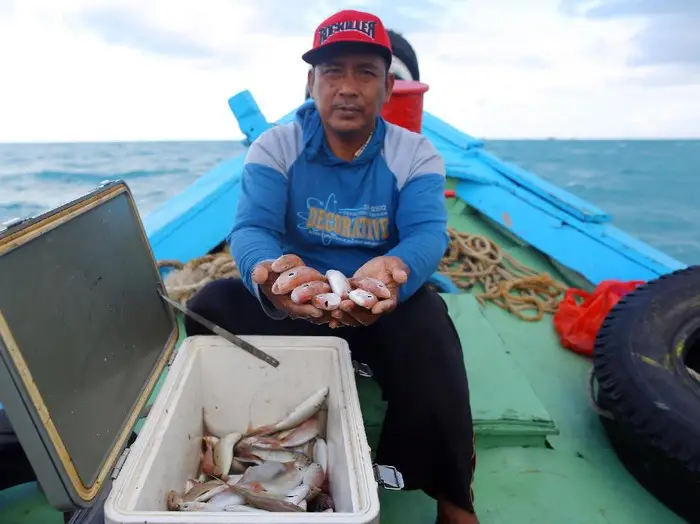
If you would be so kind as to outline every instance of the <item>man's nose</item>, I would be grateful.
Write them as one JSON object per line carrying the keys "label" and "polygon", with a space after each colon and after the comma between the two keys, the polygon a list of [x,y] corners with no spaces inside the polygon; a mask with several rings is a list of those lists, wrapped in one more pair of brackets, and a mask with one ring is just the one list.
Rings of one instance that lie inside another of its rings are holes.
{"label": "man's nose", "polygon": [[350,72],[345,74],[342,78],[339,91],[339,95],[344,96],[357,96],[359,91],[359,86],[357,80],[354,75]]}

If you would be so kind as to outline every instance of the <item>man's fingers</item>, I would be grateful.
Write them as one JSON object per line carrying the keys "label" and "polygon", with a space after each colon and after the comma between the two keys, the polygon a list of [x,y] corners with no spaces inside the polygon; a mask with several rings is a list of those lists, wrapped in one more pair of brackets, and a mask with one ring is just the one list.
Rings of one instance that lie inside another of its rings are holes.
{"label": "man's fingers", "polygon": [[344,299],[346,300],[342,300],[339,306],[339,310],[343,312],[349,313],[354,309],[355,305],[353,301],[349,299]]}
{"label": "man's fingers", "polygon": [[259,265],[254,268],[252,275],[252,280],[256,283],[260,285],[264,284],[267,280],[269,275],[267,268],[263,265]]}
{"label": "man's fingers", "polygon": [[386,283],[379,279],[371,277],[353,277],[350,281],[351,285],[355,288],[361,289],[373,294],[380,299],[390,298],[391,294],[391,290],[386,284]]}
{"label": "man's fingers", "polygon": [[277,273],[281,273],[290,269],[297,266],[303,266],[304,264],[303,260],[299,256],[292,254],[286,254],[281,256],[271,264],[271,270]]}
{"label": "man's fingers", "polygon": [[390,311],[394,309],[396,305],[396,301],[394,298],[392,298],[381,300],[373,306],[371,310],[372,314],[379,315]]}
{"label": "man's fingers", "polygon": [[352,315],[343,311],[337,309],[333,311],[332,316],[336,321],[347,326],[354,327],[361,325]]}
{"label": "man's fingers", "polygon": [[312,305],[308,304],[298,305],[293,303],[290,298],[288,309],[290,313],[298,317],[309,318],[320,318],[324,316],[324,312]]}
{"label": "man's fingers", "polygon": [[392,271],[392,277],[394,281],[398,284],[402,284],[406,282],[408,278],[408,275],[406,270],[399,268],[394,268]]}

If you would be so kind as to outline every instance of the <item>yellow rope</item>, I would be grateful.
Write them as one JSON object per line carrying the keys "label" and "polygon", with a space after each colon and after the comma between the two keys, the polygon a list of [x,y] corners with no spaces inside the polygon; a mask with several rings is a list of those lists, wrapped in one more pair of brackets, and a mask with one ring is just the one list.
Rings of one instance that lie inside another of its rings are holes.
{"label": "yellow rope", "polygon": [[[524,320],[535,321],[542,319],[545,313],[554,313],[566,287],[545,273],[540,274],[515,260],[487,237],[461,232],[449,227],[448,231],[451,239],[448,250],[439,267],[439,272],[447,276],[461,289],[468,289],[479,283],[484,290],[475,297],[483,307],[486,301],[490,301]],[[171,298],[185,304],[193,294],[207,283],[219,278],[241,278],[230,251],[226,250],[194,259],[184,264],[178,261],[163,260],[158,263],[159,267],[174,267],[173,271],[166,276],[164,283]],[[533,312],[529,316],[523,313],[529,310]]]}
{"label": "yellow rope", "polygon": [[[475,296],[482,306],[488,300],[526,321],[537,321],[543,318],[545,312],[554,313],[567,287],[556,281],[548,273],[539,273],[518,262],[515,258],[506,253],[492,241],[484,236],[457,231],[453,228],[447,228],[451,240],[446,254],[443,258],[439,267],[439,272],[449,277],[460,289],[469,289],[478,283],[484,291]],[[523,313],[528,310],[535,311],[528,316]]]}
{"label": "yellow rope", "polygon": [[158,262],[158,268],[171,267],[175,269],[164,278],[164,283],[169,296],[173,299],[185,304],[194,293],[213,280],[221,278],[240,278],[240,273],[227,247],[225,250],[217,253],[205,255],[191,260],[184,264],[175,260],[164,260]]}

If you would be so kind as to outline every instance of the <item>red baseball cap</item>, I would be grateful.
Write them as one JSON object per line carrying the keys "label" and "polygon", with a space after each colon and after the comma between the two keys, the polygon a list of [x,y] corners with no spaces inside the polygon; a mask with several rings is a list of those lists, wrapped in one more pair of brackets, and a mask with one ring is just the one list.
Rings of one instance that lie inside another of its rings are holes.
{"label": "red baseball cap", "polygon": [[380,18],[370,13],[354,10],[342,10],[329,17],[318,26],[314,34],[313,48],[302,55],[302,59],[313,66],[321,59],[328,55],[329,51],[342,48],[364,50],[377,53],[386,59],[387,63],[391,64],[393,52],[389,36]]}

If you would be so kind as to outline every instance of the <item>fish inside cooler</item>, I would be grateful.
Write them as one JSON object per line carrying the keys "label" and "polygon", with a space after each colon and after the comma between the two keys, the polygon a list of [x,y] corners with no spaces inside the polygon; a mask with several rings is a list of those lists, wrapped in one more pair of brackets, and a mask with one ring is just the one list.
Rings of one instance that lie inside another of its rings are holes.
{"label": "fish inside cooler", "polygon": [[294,522],[307,513],[344,513],[348,519],[333,522],[378,522],[378,496],[355,387],[353,370],[346,343],[334,338],[245,337],[281,361],[276,369],[250,356],[219,337],[193,337],[184,341],[132,454],[128,458],[105,507],[106,522],[192,522],[196,512],[196,522],[207,522],[207,516],[228,514],[234,522],[278,522],[282,512]]}

